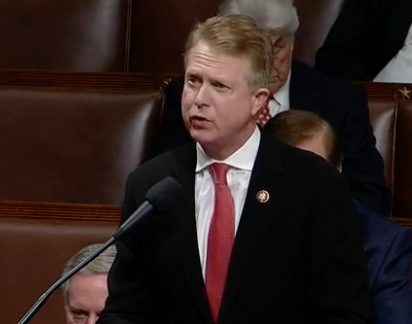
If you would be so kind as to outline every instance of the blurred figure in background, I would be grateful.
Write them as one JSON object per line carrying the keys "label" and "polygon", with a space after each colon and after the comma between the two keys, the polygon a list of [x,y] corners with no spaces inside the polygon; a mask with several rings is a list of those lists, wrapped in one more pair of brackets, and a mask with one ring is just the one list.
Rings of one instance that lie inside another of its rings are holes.
{"label": "blurred figure in background", "polygon": [[[412,253],[412,236],[410,230],[399,225],[384,217],[357,201],[353,201],[357,210],[361,217],[364,233],[364,245],[369,267],[369,283],[375,317],[374,324],[412,324],[412,292],[411,275]],[[337,168],[341,170],[342,155],[339,149],[337,138],[329,124],[313,113],[295,110],[281,113],[269,121],[264,131],[271,135],[276,139],[282,142],[314,153],[322,157]]]}
{"label": "blurred figure in background", "polygon": [[323,72],[355,81],[368,81],[402,83],[412,83],[412,1],[408,0],[346,0],[336,21],[333,25],[323,45],[318,51],[316,57],[315,67]]}

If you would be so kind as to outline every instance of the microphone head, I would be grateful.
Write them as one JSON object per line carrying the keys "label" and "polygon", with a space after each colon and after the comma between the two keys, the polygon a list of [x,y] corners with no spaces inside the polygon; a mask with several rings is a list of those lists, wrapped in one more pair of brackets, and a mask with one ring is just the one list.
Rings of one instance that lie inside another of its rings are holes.
{"label": "microphone head", "polygon": [[171,208],[177,201],[182,192],[182,187],[175,179],[171,177],[167,177],[156,184],[147,192],[145,198],[157,211],[164,212]]}

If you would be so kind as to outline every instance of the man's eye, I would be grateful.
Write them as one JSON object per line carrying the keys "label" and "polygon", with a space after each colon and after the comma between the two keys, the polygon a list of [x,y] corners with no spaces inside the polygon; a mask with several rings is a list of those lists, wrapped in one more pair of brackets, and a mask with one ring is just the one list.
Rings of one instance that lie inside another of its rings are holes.
{"label": "man's eye", "polygon": [[189,85],[196,85],[198,82],[199,81],[195,78],[189,78],[188,81]]}
{"label": "man's eye", "polygon": [[73,312],[73,317],[76,319],[82,319],[86,317],[86,316],[87,315],[82,312]]}
{"label": "man's eye", "polygon": [[217,88],[222,89],[226,88],[226,86],[220,83],[214,83],[213,86]]}

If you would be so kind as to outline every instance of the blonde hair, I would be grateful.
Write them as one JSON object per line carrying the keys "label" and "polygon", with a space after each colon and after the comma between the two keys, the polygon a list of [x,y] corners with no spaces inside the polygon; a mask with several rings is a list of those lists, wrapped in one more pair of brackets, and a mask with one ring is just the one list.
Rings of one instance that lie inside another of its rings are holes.
{"label": "blonde hair", "polygon": [[339,147],[338,138],[329,123],[314,113],[309,111],[291,110],[290,110],[279,113],[266,124],[265,129],[270,134],[277,140],[292,146],[297,146],[308,140],[311,140],[317,136],[321,136],[323,141],[324,146],[326,153],[326,160],[336,167],[341,165],[343,157]]}
{"label": "blonde hair", "polygon": [[262,87],[267,87],[271,79],[272,67],[272,55],[271,42],[268,33],[258,26],[251,17],[240,15],[225,15],[227,16],[213,17],[208,19],[202,23],[197,23],[192,30],[186,43],[184,58],[186,69],[188,62],[188,57],[192,48],[196,46],[201,41],[206,43],[211,49],[223,54],[239,57],[243,57],[249,60],[251,69],[250,74],[246,76],[250,88],[255,89]]}
{"label": "blonde hair", "polygon": [[225,0],[220,6],[218,15],[237,14],[246,15],[254,18],[257,24],[262,28],[269,32],[273,32],[280,29],[293,36],[299,27],[299,21],[296,9],[293,4],[293,1],[289,0]]}

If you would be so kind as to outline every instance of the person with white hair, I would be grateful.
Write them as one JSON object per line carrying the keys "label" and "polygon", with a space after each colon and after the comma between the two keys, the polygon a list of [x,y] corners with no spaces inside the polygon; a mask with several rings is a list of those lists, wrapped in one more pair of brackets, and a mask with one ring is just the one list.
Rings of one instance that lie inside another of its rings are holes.
{"label": "person with white hair", "polygon": [[[274,70],[269,88],[271,95],[268,107],[262,111],[259,123],[263,126],[265,122],[280,112],[295,109],[314,112],[322,118],[329,122],[339,138],[344,158],[342,166],[343,174],[349,184],[353,198],[378,211],[384,215],[389,215],[390,209],[390,194],[385,184],[383,159],[375,147],[376,142],[370,122],[365,89],[350,82],[329,76],[293,59],[294,36],[299,26],[299,21],[296,9],[290,0],[226,0],[219,6],[219,15],[234,14],[241,14],[253,17],[259,26],[267,31],[271,37],[274,57],[273,62]],[[181,96],[183,88],[183,78],[171,81],[164,91],[164,110],[157,148],[158,154],[162,153],[191,141],[190,136],[184,126],[181,113]]]}
{"label": "person with white hair", "polygon": [[299,26],[299,21],[296,9],[291,1],[287,0],[259,0],[255,1],[239,0],[231,0],[222,2],[219,8],[219,15],[234,14],[238,14],[247,15],[253,17],[260,27],[269,32],[271,37],[275,56],[273,75],[272,82],[269,89],[274,95],[274,99],[270,103],[270,109],[272,117],[278,113],[289,109],[288,98],[288,89],[290,81],[294,36]]}
{"label": "person with white hair", "polygon": [[[99,256],[62,285],[63,296],[66,318],[66,324],[95,324],[98,319],[100,314],[104,307],[108,294],[107,279],[108,273],[114,261],[116,254],[116,246],[110,246],[110,247],[99,255]],[[102,244],[98,243],[89,245],[83,248],[68,260],[64,268],[62,275],[66,274],[94,253]]]}

